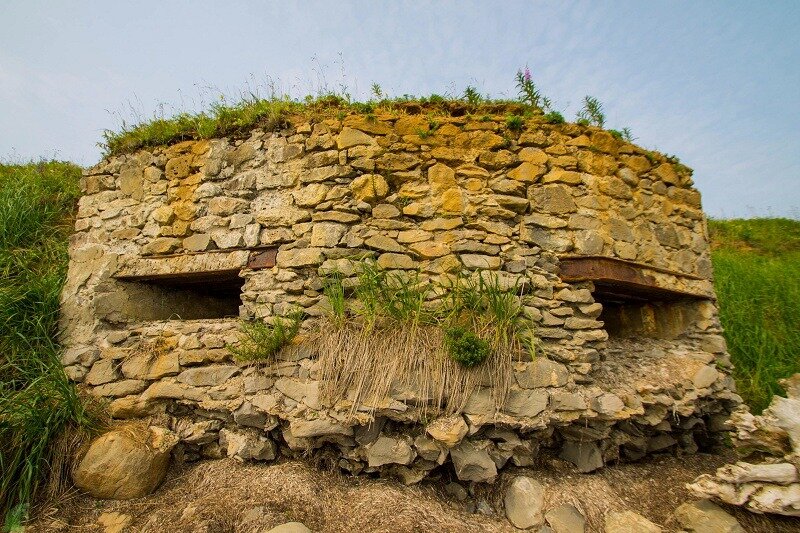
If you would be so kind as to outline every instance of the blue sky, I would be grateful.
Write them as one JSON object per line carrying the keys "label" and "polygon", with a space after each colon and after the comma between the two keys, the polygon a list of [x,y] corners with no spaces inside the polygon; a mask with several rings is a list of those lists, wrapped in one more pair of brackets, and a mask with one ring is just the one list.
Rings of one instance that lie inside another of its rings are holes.
{"label": "blue sky", "polygon": [[675,155],[694,169],[696,182],[711,216],[800,216],[800,1],[783,2],[512,2],[345,2],[188,2],[85,2],[5,0],[0,7],[0,159],[11,160],[56,156],[90,166],[100,158],[99,140],[104,129],[153,114],[161,104],[168,112],[201,107],[221,91],[232,94],[248,86],[265,86],[269,78],[297,96],[318,89],[322,71],[330,89],[345,85],[354,96],[367,96],[370,84],[377,81],[389,95],[443,93],[458,94],[469,83],[494,96],[514,96],[514,71],[528,64],[538,85],[571,120],[586,93],[604,102],[609,128],[630,127],[639,144]]}

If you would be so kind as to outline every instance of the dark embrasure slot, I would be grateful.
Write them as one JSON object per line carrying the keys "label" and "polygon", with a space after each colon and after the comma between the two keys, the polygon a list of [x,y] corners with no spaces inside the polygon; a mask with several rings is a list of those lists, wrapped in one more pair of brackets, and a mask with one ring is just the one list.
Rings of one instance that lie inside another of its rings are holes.
{"label": "dark embrasure slot", "polygon": [[182,273],[119,277],[120,286],[129,296],[131,303],[128,307],[128,318],[133,320],[198,319],[229,318],[238,316],[244,279],[239,276],[239,270]]}

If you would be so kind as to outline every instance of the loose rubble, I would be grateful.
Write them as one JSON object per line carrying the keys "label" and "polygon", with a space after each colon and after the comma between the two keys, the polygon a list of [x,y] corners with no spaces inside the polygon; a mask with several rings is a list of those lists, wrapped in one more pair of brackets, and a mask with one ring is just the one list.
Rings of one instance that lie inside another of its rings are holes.
{"label": "loose rubble", "polygon": [[687,487],[699,497],[712,498],[725,503],[742,506],[756,513],[772,513],[789,516],[800,516],[800,373],[780,382],[787,394],[786,398],[776,395],[767,409],[760,415],[754,416],[743,407],[731,417],[731,423],[734,427],[733,440],[740,457],[754,462],[741,461],[718,468],[716,475],[704,474]]}

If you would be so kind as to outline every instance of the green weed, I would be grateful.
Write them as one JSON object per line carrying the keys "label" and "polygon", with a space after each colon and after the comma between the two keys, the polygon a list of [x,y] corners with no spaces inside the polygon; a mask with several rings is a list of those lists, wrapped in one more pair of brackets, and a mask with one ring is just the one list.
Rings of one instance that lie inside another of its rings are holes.
{"label": "green weed", "polygon": [[474,86],[467,86],[464,91],[463,95],[463,99],[466,100],[468,104],[475,106],[479,105],[484,99]]}
{"label": "green weed", "polygon": [[603,105],[597,98],[587,95],[584,99],[584,104],[581,110],[577,114],[577,123],[585,125],[592,125],[603,128],[605,123],[605,115],[603,111]]}
{"label": "green weed", "polygon": [[280,350],[290,343],[299,333],[304,315],[301,311],[296,311],[285,317],[274,317],[271,324],[261,320],[243,321],[240,326],[242,334],[238,345],[229,345],[228,349],[238,361],[259,363],[272,362]]}
{"label": "green weed", "polygon": [[563,116],[560,112],[556,111],[551,111],[543,116],[547,122],[551,124],[562,124],[566,121]]}
{"label": "green weed", "polygon": [[509,130],[514,131],[521,131],[524,126],[524,117],[517,115],[509,115],[506,119],[506,125]]}
{"label": "green weed", "polygon": [[490,352],[489,343],[479,337],[474,333],[465,328],[456,326],[445,329],[445,343],[447,350],[449,356],[464,367],[470,368],[480,364],[489,356]]}

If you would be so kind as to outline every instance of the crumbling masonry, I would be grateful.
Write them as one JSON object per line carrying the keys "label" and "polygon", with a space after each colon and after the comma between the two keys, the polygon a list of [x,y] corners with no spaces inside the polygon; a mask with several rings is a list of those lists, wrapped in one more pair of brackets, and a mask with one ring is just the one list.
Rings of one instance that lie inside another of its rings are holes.
{"label": "crumbling masonry", "polygon": [[[228,455],[243,460],[266,460],[314,451],[346,471],[393,475],[412,483],[433,472],[451,468],[461,480],[492,481],[504,464],[531,465],[539,454],[556,453],[586,472],[618,460],[635,460],[649,453],[675,450],[688,453],[717,444],[728,415],[738,405],[715,304],[706,224],[689,169],[592,127],[547,124],[533,117],[520,132],[507,130],[503,117],[440,117],[434,132],[427,118],[411,109],[388,115],[314,119],[294,117],[278,132],[253,131],[243,137],[185,142],[107,158],[85,173],[63,304],[64,365],[70,378],[107,400],[114,418],[159,417],[180,435],[183,459]],[[536,322],[542,355],[514,362],[512,388],[498,412],[487,389],[476,390],[461,414],[422,421],[419,406],[427,400],[403,390],[372,406],[357,406],[354,418],[346,398],[322,397],[314,344],[301,342],[272,365],[237,365],[226,346],[238,342],[240,319],[278,317],[299,306],[308,314],[307,329],[326,312],[320,277],[333,270],[351,276],[366,253],[383,269],[417,270],[431,280],[463,271],[490,271],[509,284],[522,282],[525,313]]]}

